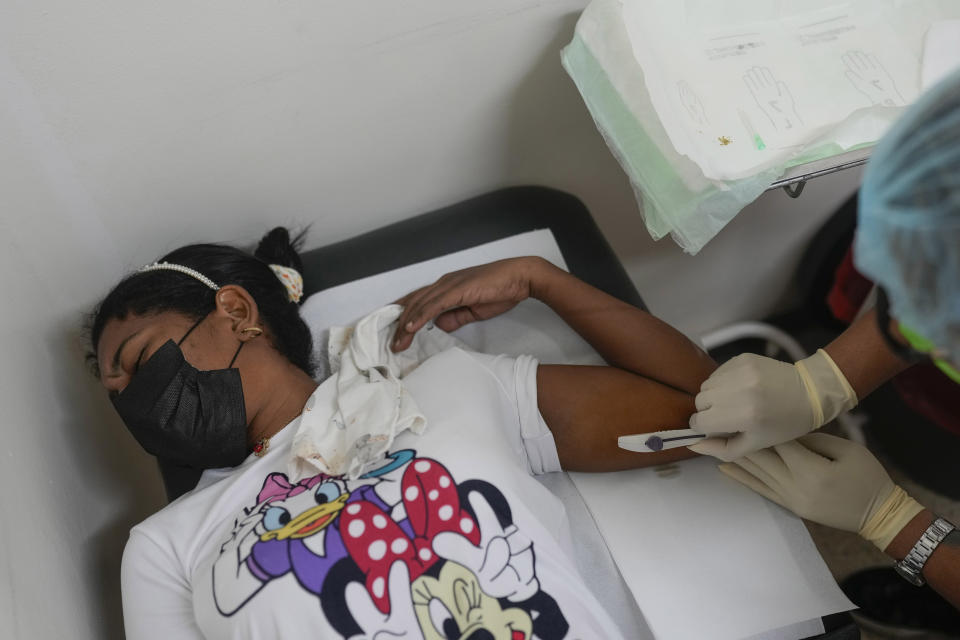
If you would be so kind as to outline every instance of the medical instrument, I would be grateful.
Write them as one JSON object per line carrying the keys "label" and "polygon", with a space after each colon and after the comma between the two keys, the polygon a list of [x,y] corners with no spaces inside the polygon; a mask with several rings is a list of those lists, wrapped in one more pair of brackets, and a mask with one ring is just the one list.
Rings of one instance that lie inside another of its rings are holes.
{"label": "medical instrument", "polygon": [[618,438],[618,446],[623,449],[638,452],[654,452],[689,445],[707,436],[703,433],[692,429],[677,429],[675,430],[667,430],[649,433],[622,436]]}

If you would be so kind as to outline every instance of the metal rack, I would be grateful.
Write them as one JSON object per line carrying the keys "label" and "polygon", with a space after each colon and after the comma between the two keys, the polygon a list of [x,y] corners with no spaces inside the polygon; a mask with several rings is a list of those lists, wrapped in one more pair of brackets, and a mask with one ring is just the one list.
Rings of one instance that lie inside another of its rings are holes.
{"label": "metal rack", "polygon": [[780,178],[772,183],[767,190],[782,188],[792,198],[799,198],[808,180],[840,171],[864,165],[868,160],[873,148],[869,146],[847,152],[828,158],[792,167]]}

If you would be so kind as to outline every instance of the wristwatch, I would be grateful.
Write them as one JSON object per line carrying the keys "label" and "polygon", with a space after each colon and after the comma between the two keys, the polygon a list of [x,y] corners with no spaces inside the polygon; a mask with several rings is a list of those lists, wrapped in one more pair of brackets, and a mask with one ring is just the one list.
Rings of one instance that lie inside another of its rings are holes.
{"label": "wristwatch", "polygon": [[955,528],[953,524],[942,518],[938,517],[926,530],[904,559],[895,564],[895,569],[900,576],[915,586],[923,586],[925,582],[921,572],[927,560],[942,540]]}

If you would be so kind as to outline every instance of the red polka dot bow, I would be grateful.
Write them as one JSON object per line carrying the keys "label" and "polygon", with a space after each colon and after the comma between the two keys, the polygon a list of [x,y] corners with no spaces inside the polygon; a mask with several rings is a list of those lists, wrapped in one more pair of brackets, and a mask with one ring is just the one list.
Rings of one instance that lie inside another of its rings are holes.
{"label": "red polka dot bow", "polygon": [[390,568],[399,559],[407,564],[411,583],[439,560],[431,546],[434,537],[441,532],[453,532],[462,535],[475,545],[480,543],[480,534],[476,521],[461,505],[456,485],[446,468],[434,459],[419,458],[412,461],[404,472],[401,483],[402,503],[413,534],[412,539],[391,516],[373,503],[363,500],[348,504],[341,516],[340,526],[347,550],[366,577],[366,587],[378,609],[385,614],[391,610],[386,587]]}

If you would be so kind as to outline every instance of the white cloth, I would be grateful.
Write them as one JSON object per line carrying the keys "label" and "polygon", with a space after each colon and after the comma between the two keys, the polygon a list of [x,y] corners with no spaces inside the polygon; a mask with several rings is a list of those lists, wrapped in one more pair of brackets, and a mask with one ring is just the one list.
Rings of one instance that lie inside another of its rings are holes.
{"label": "white cloth", "polygon": [[288,469],[290,480],[294,482],[319,471],[331,475],[345,475],[353,480],[370,470],[372,465],[378,465],[398,434],[408,430],[419,436],[426,427],[426,420],[401,380],[427,358],[449,348],[461,345],[460,341],[430,324],[416,334],[410,347],[399,354],[392,352],[389,346],[395,330],[396,321],[403,309],[400,305],[392,304],[380,308],[364,317],[353,327],[332,327],[329,332],[328,353],[330,371],[335,384],[328,391],[336,391],[332,402],[322,403],[306,413],[294,438]]}
{"label": "white cloth", "polygon": [[[605,594],[589,592],[575,568],[577,549],[569,534],[570,524],[562,504],[530,474],[560,468],[553,439],[537,408],[536,358],[489,356],[451,349],[426,361],[403,381],[432,426],[421,437],[406,431],[398,435],[390,453],[369,476],[355,480],[318,474],[295,484],[283,473],[299,418],[279,433],[264,458],[250,457],[238,468],[206,471],[197,488],[134,528],[124,553],[122,575],[124,616],[127,640],[157,640],[314,638],[325,639],[386,637],[421,638],[447,637],[451,620],[466,632],[468,620],[505,638],[520,639],[622,638],[604,610]],[[332,380],[319,387],[311,411],[317,409]]]}

